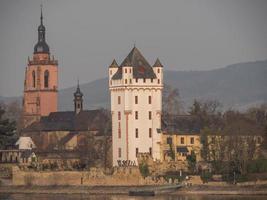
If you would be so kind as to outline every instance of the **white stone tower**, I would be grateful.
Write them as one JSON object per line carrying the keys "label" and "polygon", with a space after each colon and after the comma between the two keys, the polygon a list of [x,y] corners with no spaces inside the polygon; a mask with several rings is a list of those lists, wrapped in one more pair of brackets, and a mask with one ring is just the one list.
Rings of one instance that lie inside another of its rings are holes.
{"label": "white stone tower", "polygon": [[152,67],[142,55],[138,49],[135,46],[119,67],[115,60],[114,60],[109,68],[109,86],[111,97],[112,127],[113,159],[113,166],[117,166],[119,162],[127,160],[137,164],[137,154],[146,152],[151,154],[154,160],[160,159],[160,145],[162,102],[163,76],[163,67],[158,59]]}

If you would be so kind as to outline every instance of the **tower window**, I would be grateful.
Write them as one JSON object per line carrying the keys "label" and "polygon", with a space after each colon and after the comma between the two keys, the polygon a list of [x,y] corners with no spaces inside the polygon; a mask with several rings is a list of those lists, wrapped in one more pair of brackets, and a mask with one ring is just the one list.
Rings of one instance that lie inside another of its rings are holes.
{"label": "tower window", "polygon": [[125,79],[125,84],[127,84],[127,79]]}
{"label": "tower window", "polygon": [[135,118],[137,121],[138,117],[138,111],[135,111]]}
{"label": "tower window", "polygon": [[138,137],[138,128],[135,129],[135,135],[137,139]]}
{"label": "tower window", "polygon": [[158,79],[158,84],[160,84],[160,79]]}
{"label": "tower window", "polygon": [[152,138],[152,128],[149,128],[149,138]]}
{"label": "tower window", "polygon": [[121,138],[121,126],[119,121],[118,126],[118,138]]}
{"label": "tower window", "polygon": [[139,149],[137,147],[136,150],[136,158],[138,154],[139,153]]}
{"label": "tower window", "polygon": [[138,104],[138,96],[135,96],[135,104]]}
{"label": "tower window", "polygon": [[152,112],[150,110],[148,114],[149,114],[149,120],[153,119],[152,118]]}
{"label": "tower window", "polygon": [[44,87],[47,88],[49,87],[49,72],[47,69],[44,74]]}
{"label": "tower window", "polygon": [[112,70],[110,70],[110,75],[112,75]]}
{"label": "tower window", "polygon": [[160,73],[160,69],[156,70],[159,72],[157,73]]}
{"label": "tower window", "polygon": [[151,83],[153,83],[153,78],[151,78]]}
{"label": "tower window", "polygon": [[149,150],[149,154],[152,155],[152,148],[150,146]]}
{"label": "tower window", "polygon": [[121,112],[119,110],[118,115],[118,120],[121,120]]}
{"label": "tower window", "polygon": [[129,69],[129,73],[131,73],[131,69]]}
{"label": "tower window", "polygon": [[121,104],[121,98],[122,97],[118,96],[118,104]]}
{"label": "tower window", "polygon": [[32,85],[35,89],[36,85],[36,80],[35,71],[32,71]]}
{"label": "tower window", "polygon": [[121,148],[118,148],[118,157],[121,158],[121,153],[122,155],[121,151]]}
{"label": "tower window", "polygon": [[146,83],[146,79],[144,77],[143,82]]}
{"label": "tower window", "polygon": [[148,98],[148,103],[151,104],[152,103],[152,99],[150,95]]}
{"label": "tower window", "polygon": [[129,79],[130,83],[131,85],[132,83],[132,79]]}
{"label": "tower window", "polygon": [[125,69],[125,73],[127,73],[127,69]]}
{"label": "tower window", "polygon": [[138,78],[136,78],[136,83],[138,83]]}

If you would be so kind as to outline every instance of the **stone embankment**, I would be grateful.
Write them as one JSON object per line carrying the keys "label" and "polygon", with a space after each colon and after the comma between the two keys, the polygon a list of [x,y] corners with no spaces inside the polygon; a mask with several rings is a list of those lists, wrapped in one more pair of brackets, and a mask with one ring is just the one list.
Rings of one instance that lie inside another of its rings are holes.
{"label": "stone embankment", "polygon": [[104,173],[104,170],[97,168],[92,168],[88,171],[39,171],[41,172],[33,171],[22,171],[17,167],[13,167],[12,172],[12,184],[15,186],[104,186],[122,186],[145,185],[159,185],[166,184],[166,182],[163,178],[155,180],[149,177],[144,179],[141,175],[139,171],[138,167],[126,167],[114,168],[114,171],[110,173]]}

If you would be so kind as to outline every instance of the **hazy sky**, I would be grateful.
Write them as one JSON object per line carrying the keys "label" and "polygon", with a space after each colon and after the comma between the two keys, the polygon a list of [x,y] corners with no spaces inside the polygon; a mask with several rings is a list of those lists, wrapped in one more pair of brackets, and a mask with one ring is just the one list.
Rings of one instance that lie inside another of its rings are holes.
{"label": "hazy sky", "polygon": [[[43,0],[44,25],[46,26],[47,33],[46,37],[52,54],[59,60],[59,87],[64,88],[76,84],[77,77],[83,83],[107,76],[107,69],[114,57],[120,63],[133,47],[134,42],[151,64],[159,57],[167,70],[202,70],[218,68],[234,63],[267,59],[267,0],[160,0],[61,0]],[[39,24],[41,0],[0,0],[0,96],[17,96],[22,95],[24,74],[28,56],[32,56],[34,46],[37,41],[37,28]]]}

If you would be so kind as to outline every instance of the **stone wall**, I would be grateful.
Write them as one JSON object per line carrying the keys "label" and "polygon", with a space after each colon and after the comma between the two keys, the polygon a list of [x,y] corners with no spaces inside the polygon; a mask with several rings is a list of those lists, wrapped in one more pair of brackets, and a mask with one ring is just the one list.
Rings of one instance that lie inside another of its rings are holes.
{"label": "stone wall", "polygon": [[153,184],[153,181],[149,181],[145,179],[141,176],[138,168],[136,167],[118,168],[114,168],[114,171],[109,173],[110,174],[105,174],[102,169],[96,168],[91,168],[90,171],[44,171],[40,172],[34,171],[22,171],[17,167],[13,167],[12,171],[13,175],[12,181],[14,185],[25,185],[29,186],[34,185],[42,186],[53,185],[89,185],[87,186],[94,185],[145,185],[149,185]]}

